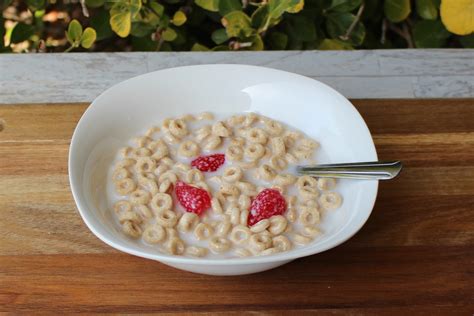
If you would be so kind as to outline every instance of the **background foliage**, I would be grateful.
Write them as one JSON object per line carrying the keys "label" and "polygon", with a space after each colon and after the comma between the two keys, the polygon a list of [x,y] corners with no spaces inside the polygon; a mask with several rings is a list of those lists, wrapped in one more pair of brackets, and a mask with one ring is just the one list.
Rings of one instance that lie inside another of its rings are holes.
{"label": "background foliage", "polygon": [[474,9],[474,0],[434,0],[193,0],[18,0],[0,0],[2,14],[0,21],[0,52],[93,51],[204,51],[240,50],[351,49],[467,47],[474,47],[473,21]]}

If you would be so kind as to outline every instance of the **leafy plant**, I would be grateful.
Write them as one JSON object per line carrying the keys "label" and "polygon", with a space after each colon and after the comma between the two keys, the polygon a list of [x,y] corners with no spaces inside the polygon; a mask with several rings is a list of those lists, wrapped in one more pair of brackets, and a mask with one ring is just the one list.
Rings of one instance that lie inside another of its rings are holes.
{"label": "leafy plant", "polygon": [[93,50],[98,51],[174,51],[271,50],[315,49],[330,50],[400,48],[473,47],[474,9],[472,0],[161,0],[81,0],[77,3],[65,4],[50,0],[0,0],[0,7],[3,13],[0,20],[0,52]]}

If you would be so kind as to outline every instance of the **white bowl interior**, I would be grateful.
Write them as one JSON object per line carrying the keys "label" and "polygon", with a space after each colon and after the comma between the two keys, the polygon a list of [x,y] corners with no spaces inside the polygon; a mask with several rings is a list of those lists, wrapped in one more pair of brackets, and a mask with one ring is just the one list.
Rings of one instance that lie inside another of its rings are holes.
{"label": "white bowl interior", "polygon": [[317,81],[298,75],[266,68],[240,65],[204,65],[168,69],[147,74],[123,82],[109,89],[95,100],[80,120],[71,141],[69,168],[71,187],[79,210],[88,227],[103,241],[120,250],[140,256],[175,264],[219,265],[244,264],[283,261],[320,252],[338,245],[352,236],[360,229],[369,216],[376,198],[378,181],[356,181],[340,180],[338,189],[345,201],[340,209],[330,212],[323,222],[323,237],[306,247],[271,256],[240,259],[197,259],[173,256],[160,253],[154,248],[127,238],[115,223],[108,208],[106,194],[107,171],[118,149],[126,144],[129,139],[140,134],[148,127],[161,122],[164,118],[205,111],[228,113],[254,111],[283,122],[300,130],[320,142],[321,148],[316,159],[321,163],[376,161],[377,157],[371,136],[362,118],[348,100],[329,87]]}

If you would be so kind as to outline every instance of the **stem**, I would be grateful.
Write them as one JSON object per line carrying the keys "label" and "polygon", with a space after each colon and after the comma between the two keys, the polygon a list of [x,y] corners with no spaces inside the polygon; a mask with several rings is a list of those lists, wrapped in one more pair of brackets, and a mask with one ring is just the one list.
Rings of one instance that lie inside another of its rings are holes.
{"label": "stem", "polygon": [[86,5],[85,0],[80,0],[80,2],[82,9],[83,14],[85,17],[89,17],[89,13],[87,8]]}
{"label": "stem", "polygon": [[404,30],[402,30],[396,26],[391,23],[388,24],[389,29],[396,33],[403,38],[404,38],[407,43],[408,48],[414,48],[414,46],[412,38],[410,33],[409,32],[407,25],[405,24],[402,25],[403,29]]}
{"label": "stem", "polygon": [[365,2],[362,2],[362,3],[358,11],[354,20],[344,35],[340,36],[340,39],[345,41],[349,39],[349,37],[353,31],[355,27],[359,21],[362,14],[364,10],[365,6]]}
{"label": "stem", "polygon": [[408,48],[415,48],[412,36],[410,32],[410,30],[407,23],[404,23],[402,26],[404,34],[405,34],[405,39],[406,39],[408,44]]}
{"label": "stem", "polygon": [[64,51],[65,53],[69,52],[76,47],[73,46],[71,46]]}
{"label": "stem", "polygon": [[385,44],[386,40],[387,23],[387,21],[385,18],[382,23],[381,37],[380,42],[381,44]]}

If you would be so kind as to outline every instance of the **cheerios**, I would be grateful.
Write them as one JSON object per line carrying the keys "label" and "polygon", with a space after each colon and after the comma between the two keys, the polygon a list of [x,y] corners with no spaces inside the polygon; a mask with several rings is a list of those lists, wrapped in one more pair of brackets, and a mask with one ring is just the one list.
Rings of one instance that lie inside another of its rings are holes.
{"label": "cheerios", "polygon": [[251,225],[250,230],[254,233],[258,233],[262,232],[267,229],[270,225],[270,220],[268,219],[265,219],[261,220],[252,226]]}
{"label": "cheerios", "polygon": [[126,195],[132,192],[136,189],[136,185],[135,181],[130,178],[124,178],[126,179],[122,179],[115,182],[115,188],[118,194],[122,195]]}
{"label": "cheerios", "polygon": [[249,228],[243,225],[238,225],[233,228],[231,233],[230,236],[230,240],[234,243],[239,245],[247,242],[251,235],[251,232]]}
{"label": "cheerios", "polygon": [[244,148],[244,153],[245,157],[250,160],[257,160],[261,158],[264,154],[265,153],[265,149],[263,145],[258,143],[253,143]]}
{"label": "cheerios", "polygon": [[311,242],[312,240],[312,238],[310,237],[304,236],[300,234],[295,234],[294,237],[294,241],[296,244],[305,245]]}
{"label": "cheerios", "polygon": [[212,228],[208,225],[204,223],[200,223],[195,227],[194,231],[194,235],[196,239],[200,240],[204,240],[210,238],[213,232]]}
{"label": "cheerios", "polygon": [[277,156],[281,156],[285,154],[286,152],[285,144],[283,138],[281,137],[273,137],[271,140],[271,147],[273,154]]}
{"label": "cheerios", "polygon": [[181,143],[178,150],[178,154],[184,157],[188,157],[188,158],[197,156],[199,154],[200,150],[199,145],[193,141],[192,140],[188,140]]}
{"label": "cheerios", "polygon": [[288,164],[286,160],[283,156],[273,156],[270,160],[270,166],[274,169],[280,171],[285,170]]}
{"label": "cheerios", "polygon": [[268,248],[272,245],[272,238],[268,235],[260,233],[261,234],[256,234],[251,236],[249,239],[249,243],[250,247],[257,251],[261,252],[262,251]]}
{"label": "cheerios", "polygon": [[217,214],[223,214],[223,209],[221,203],[218,198],[215,197],[211,199],[211,206],[213,211]]}
{"label": "cheerios", "polygon": [[323,192],[320,197],[319,200],[320,205],[325,209],[332,210],[330,209],[335,209],[341,206],[342,202],[342,198],[341,195],[335,192]]}
{"label": "cheerios", "polygon": [[270,181],[274,179],[276,175],[276,171],[271,167],[268,165],[264,164],[258,168],[258,174],[261,179],[268,181]]}
{"label": "cheerios", "polygon": [[270,226],[268,227],[268,231],[273,235],[275,236],[280,234],[284,232],[287,226],[287,221],[285,217],[281,215],[275,215],[277,216],[272,216],[270,219]]}
{"label": "cheerios", "polygon": [[291,243],[289,239],[285,236],[281,235],[279,236],[273,237],[272,241],[273,247],[277,248],[281,252],[290,250],[291,248]]}
{"label": "cheerios", "polygon": [[199,142],[203,141],[206,138],[212,133],[212,129],[210,125],[206,125],[196,130],[195,135],[196,140]]}
{"label": "cheerios", "polygon": [[166,231],[162,226],[158,225],[154,225],[149,227],[143,232],[143,238],[147,243],[154,244],[160,243],[166,239]]}
{"label": "cheerios", "polygon": [[208,112],[203,112],[201,113],[196,116],[196,120],[212,120],[214,119],[214,115],[212,113]]}
{"label": "cheerios", "polygon": [[147,204],[150,200],[151,199],[150,194],[149,192],[144,190],[139,189],[134,191],[130,194],[130,202],[133,204]]}
{"label": "cheerios", "polygon": [[176,224],[178,220],[176,213],[170,210],[164,210],[156,213],[156,219],[157,223],[164,227],[173,228]]}
{"label": "cheerios", "polygon": [[315,209],[307,207],[302,207],[299,219],[302,224],[306,226],[310,225],[314,225],[320,222],[320,215],[317,209]]}
{"label": "cheerios", "polygon": [[287,186],[292,184],[296,181],[296,177],[294,175],[288,174],[278,174],[274,179],[274,183],[281,186]]}
{"label": "cheerios", "polygon": [[124,232],[126,234],[131,237],[136,238],[140,237],[142,233],[142,231],[140,227],[137,223],[130,221],[126,221],[122,223],[122,229]]}
{"label": "cheerios", "polygon": [[267,136],[265,132],[262,129],[258,128],[250,128],[246,133],[246,138],[249,142],[254,143],[265,144],[267,141]]}
{"label": "cheerios", "polygon": [[166,210],[170,210],[173,204],[172,199],[170,195],[165,193],[158,193],[154,195],[150,204],[152,209],[157,212],[165,211]]}
{"label": "cheerios", "polygon": [[195,225],[199,222],[199,216],[194,213],[186,212],[188,213],[183,214],[179,220],[178,222],[177,229],[182,232],[187,232],[193,229]]}
{"label": "cheerios", "polygon": [[280,123],[273,120],[267,120],[269,121],[265,122],[264,127],[265,131],[272,136],[276,136],[280,135],[283,131],[283,127]]}
{"label": "cheerios", "polygon": [[138,148],[134,148],[132,152],[134,156],[138,158],[141,157],[146,157],[151,156],[152,153],[150,149],[145,147],[140,147]]}
{"label": "cheerios", "polygon": [[233,183],[240,180],[242,178],[243,174],[242,169],[238,167],[229,167],[224,170],[222,177],[223,180],[230,183]]}
{"label": "cheerios", "polygon": [[153,159],[149,157],[140,157],[139,159],[138,157],[135,167],[137,173],[153,172],[156,167],[156,161]]}
{"label": "cheerios", "polygon": [[228,220],[224,220],[224,221],[217,222],[217,223],[214,229],[215,231],[215,235],[218,236],[224,237],[228,234],[232,227],[232,223]]}
{"label": "cheerios", "polygon": [[222,141],[221,137],[214,135],[212,135],[210,136],[204,140],[204,146],[203,144],[204,149],[208,150],[212,150],[217,148],[221,145]]}
{"label": "cheerios", "polygon": [[171,254],[176,255],[181,255],[184,253],[185,249],[185,245],[184,241],[179,238],[176,237],[176,238],[171,239],[168,244],[168,249]]}
{"label": "cheerios", "polygon": [[244,153],[242,148],[236,145],[230,145],[226,150],[225,155],[226,159],[227,159],[231,161],[240,161],[243,157],[243,153]]}
{"label": "cheerios", "polygon": [[192,169],[188,171],[187,171],[185,179],[186,179],[186,182],[191,183],[196,183],[204,180],[204,176],[202,172],[200,170],[196,169]]}
{"label": "cheerios", "polygon": [[168,128],[170,133],[174,136],[178,138],[181,138],[187,135],[188,133],[187,125],[186,124],[183,120],[179,119],[175,119],[177,120],[172,120],[169,122],[169,126]]}
{"label": "cheerios", "polygon": [[112,176],[112,180],[114,181],[118,181],[123,179],[128,178],[130,177],[130,173],[127,169],[123,168],[119,168],[115,169]]}
{"label": "cheerios", "polygon": [[226,126],[225,126],[224,122],[218,121],[220,122],[216,122],[213,126],[212,124],[212,134],[222,137],[227,137],[231,136],[231,130]]}
{"label": "cheerios", "polygon": [[203,257],[207,255],[208,251],[206,248],[194,246],[190,246],[185,249],[185,254],[195,257]]}
{"label": "cheerios", "polygon": [[230,241],[223,237],[215,236],[211,238],[209,242],[210,249],[217,253],[222,253],[227,251],[230,250],[231,246],[232,246]]}
{"label": "cheerios", "polygon": [[333,178],[319,178],[317,181],[317,185],[320,190],[324,190],[325,191],[334,189],[336,185],[336,180]]}
{"label": "cheerios", "polygon": [[161,183],[166,180],[168,180],[172,183],[175,184],[178,179],[177,174],[171,171],[167,171],[165,172],[159,176],[159,182]]}

